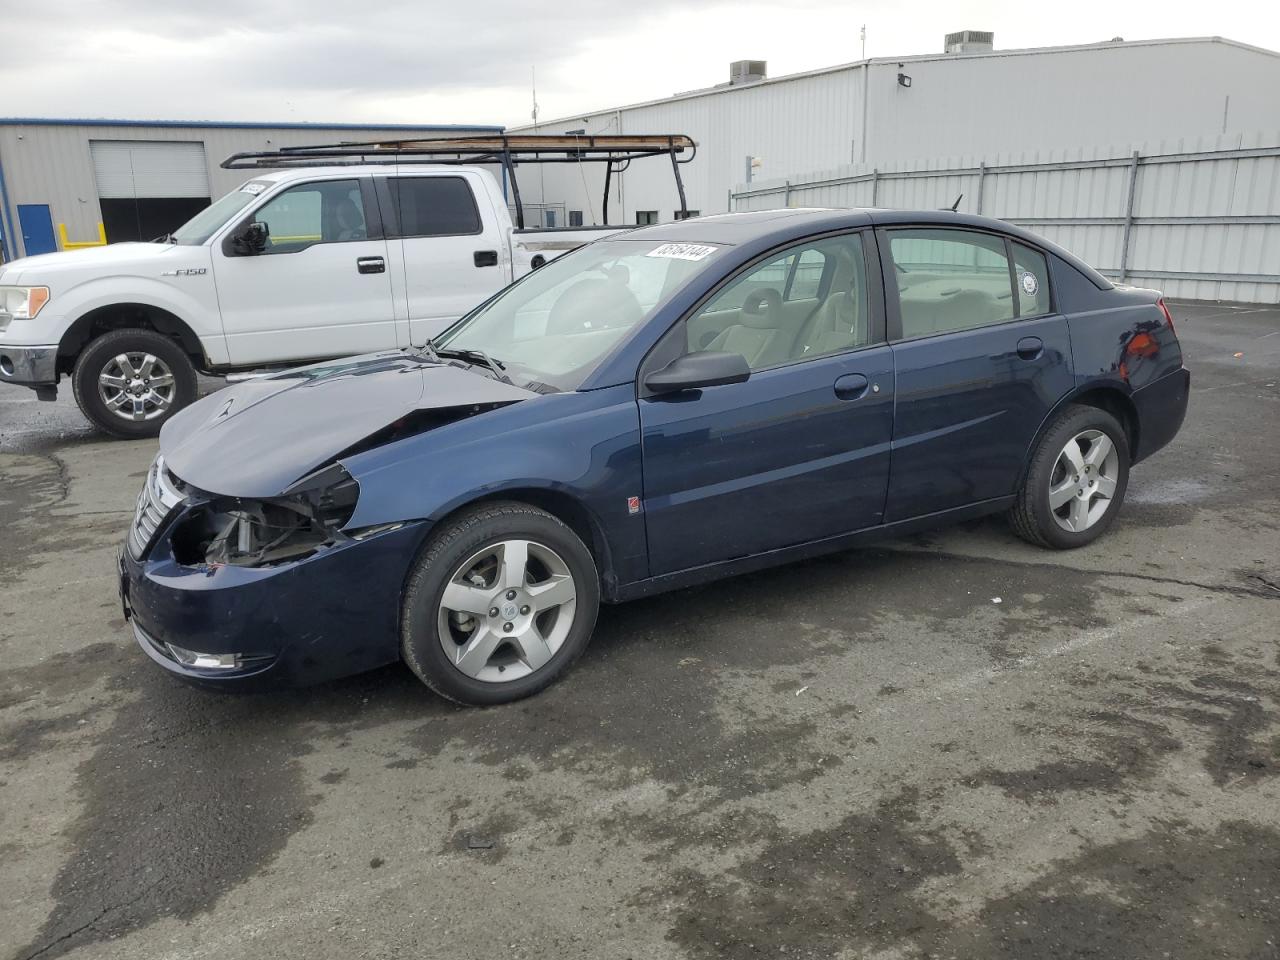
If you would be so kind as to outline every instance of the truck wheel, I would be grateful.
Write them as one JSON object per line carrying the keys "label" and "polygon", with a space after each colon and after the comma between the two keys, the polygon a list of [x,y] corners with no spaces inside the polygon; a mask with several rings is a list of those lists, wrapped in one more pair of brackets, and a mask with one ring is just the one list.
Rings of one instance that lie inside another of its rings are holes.
{"label": "truck wheel", "polygon": [[88,344],[77,359],[72,376],[73,391],[78,405],[87,418],[103,431],[117,438],[130,439],[156,436],[164,422],[178,410],[194,401],[197,394],[196,372],[189,358],[174,340],[157,332],[144,329],[120,329],[103,334]]}

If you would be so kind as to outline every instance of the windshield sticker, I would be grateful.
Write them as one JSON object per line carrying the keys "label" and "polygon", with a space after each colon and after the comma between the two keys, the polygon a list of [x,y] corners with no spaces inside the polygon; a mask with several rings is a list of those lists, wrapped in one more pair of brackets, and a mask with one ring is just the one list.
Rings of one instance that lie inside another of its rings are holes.
{"label": "windshield sticker", "polygon": [[714,253],[717,248],[713,246],[685,243],[665,243],[651,251],[645,256],[652,257],[699,261]]}
{"label": "windshield sticker", "polygon": [[1020,283],[1023,291],[1027,296],[1034,297],[1038,291],[1038,281],[1036,276],[1030,272],[1023,272],[1020,279]]}
{"label": "windshield sticker", "polygon": [[261,194],[267,185],[261,183],[251,182],[244,185],[240,191],[253,195]]}

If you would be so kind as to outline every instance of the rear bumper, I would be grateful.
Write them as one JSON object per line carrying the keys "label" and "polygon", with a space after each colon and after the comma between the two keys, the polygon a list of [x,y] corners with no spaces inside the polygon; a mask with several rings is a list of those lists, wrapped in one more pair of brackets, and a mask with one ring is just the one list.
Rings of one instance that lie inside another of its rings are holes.
{"label": "rear bumper", "polygon": [[0,382],[32,387],[51,386],[57,383],[58,377],[56,367],[58,346],[22,346],[0,344]]}
{"label": "rear bumper", "polygon": [[1184,422],[1189,400],[1190,371],[1183,367],[1132,393],[1132,400],[1138,413],[1139,433],[1137,449],[1134,453],[1132,460],[1135,464],[1167,445],[1176,435]]}

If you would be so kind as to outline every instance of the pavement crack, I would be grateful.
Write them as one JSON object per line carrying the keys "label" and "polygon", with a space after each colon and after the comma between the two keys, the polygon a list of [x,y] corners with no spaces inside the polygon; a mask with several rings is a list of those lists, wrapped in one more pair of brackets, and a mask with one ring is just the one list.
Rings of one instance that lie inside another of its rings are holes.
{"label": "pavement crack", "polygon": [[66,502],[70,496],[70,471],[67,463],[63,458],[55,454],[41,454],[39,455],[53,463],[57,471],[55,479],[58,489],[58,496],[55,504],[51,504],[50,507]]}
{"label": "pavement crack", "polygon": [[1083,569],[1045,562],[1029,561],[963,554],[944,551],[887,547],[888,552],[899,554],[916,554],[923,553],[949,560],[984,562],[1002,566],[1036,569],[1052,572],[1071,571],[1092,576],[1126,578],[1173,586],[1181,586],[1217,594],[1240,596],[1269,600],[1280,600],[1280,586],[1258,575],[1250,575],[1248,579],[1257,580],[1267,589],[1227,584],[1213,584],[1192,580],[1127,571]]}

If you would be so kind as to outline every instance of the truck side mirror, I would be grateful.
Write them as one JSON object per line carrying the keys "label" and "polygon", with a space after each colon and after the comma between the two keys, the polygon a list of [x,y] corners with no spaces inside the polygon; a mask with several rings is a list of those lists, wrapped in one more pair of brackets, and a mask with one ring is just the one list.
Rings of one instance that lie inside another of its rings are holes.
{"label": "truck side mirror", "polygon": [[264,222],[254,221],[244,226],[235,239],[236,250],[245,255],[254,255],[262,253],[266,248],[270,234],[268,225]]}

